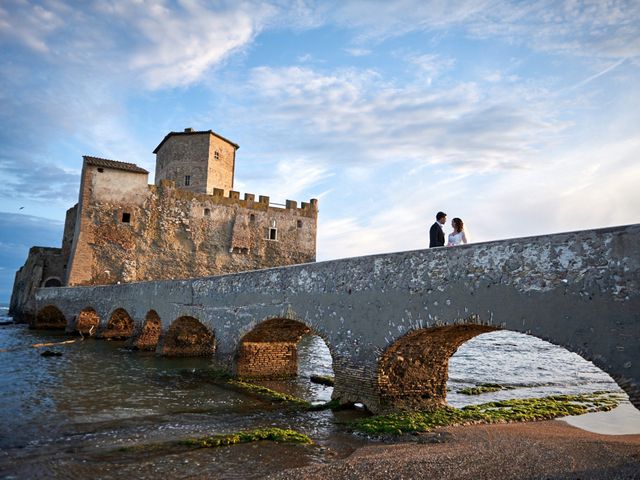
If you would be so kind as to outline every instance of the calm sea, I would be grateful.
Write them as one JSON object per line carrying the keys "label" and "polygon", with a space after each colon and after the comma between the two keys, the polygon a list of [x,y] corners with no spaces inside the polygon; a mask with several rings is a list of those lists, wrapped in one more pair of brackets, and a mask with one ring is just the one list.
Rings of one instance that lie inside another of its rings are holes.
{"label": "calm sea", "polygon": [[[268,403],[217,385],[202,374],[213,365],[208,359],[169,359],[146,353],[124,351],[121,342],[87,340],[49,349],[64,353],[58,357],[41,357],[42,349],[30,348],[31,344],[68,339],[60,333],[30,331],[23,325],[0,325],[0,351],[0,371],[0,478],[157,478],[160,474],[180,478],[259,478],[269,473],[314,462],[327,462],[346,455],[370,440],[346,432],[344,422],[365,414],[357,411],[300,413],[275,408]],[[463,345],[451,360],[448,401],[455,406],[506,398],[518,398],[620,389],[609,376],[577,355],[533,337],[509,332],[495,332],[477,337]],[[141,451],[120,451],[121,447],[268,426],[294,428],[310,435],[318,446],[308,447],[262,443],[176,453]],[[286,382],[269,382],[268,386],[295,394],[311,401],[330,400],[332,388],[311,384],[310,374],[331,374],[331,361],[328,349],[319,337],[306,336],[299,345],[299,378]],[[462,388],[482,383],[498,383],[517,388],[471,397],[456,393]],[[6,308],[0,307],[0,321],[7,321]]]}

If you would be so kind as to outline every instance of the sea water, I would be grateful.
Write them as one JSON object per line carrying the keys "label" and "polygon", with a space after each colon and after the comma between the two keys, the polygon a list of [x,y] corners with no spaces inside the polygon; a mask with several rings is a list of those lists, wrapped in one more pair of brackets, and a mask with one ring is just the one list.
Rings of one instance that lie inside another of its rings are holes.
{"label": "sea water", "polygon": [[[24,325],[0,325],[0,475],[9,478],[156,478],[161,474],[177,477],[259,478],[272,472],[316,462],[325,462],[347,455],[370,440],[348,432],[343,423],[366,414],[360,411],[330,412],[299,412],[274,407],[270,403],[224,387],[204,375],[213,365],[209,358],[164,358],[149,352],[132,352],[122,348],[123,343],[88,339],[48,348],[61,352],[62,356],[42,357],[43,348],[32,348],[35,343],[67,341],[65,334],[30,330]],[[509,332],[495,332],[479,336],[464,344],[450,360],[447,402],[456,407],[499,399],[621,390],[609,376],[577,355],[533,337]],[[296,429],[310,435],[316,443],[315,447],[261,443],[175,453],[122,449],[134,445],[163,443],[190,437],[224,433],[271,426]],[[269,386],[317,402],[330,400],[332,388],[311,383],[309,377],[314,374],[332,375],[330,351],[318,336],[305,336],[299,346],[299,377],[288,382],[264,382]],[[610,420],[616,413],[594,421],[605,424],[610,433],[640,433],[640,421],[636,431],[624,431],[640,413],[627,403],[620,408],[628,409],[618,427]],[[515,388],[476,396],[461,395],[458,390],[482,383],[497,383]],[[10,320],[2,306],[0,322]]]}

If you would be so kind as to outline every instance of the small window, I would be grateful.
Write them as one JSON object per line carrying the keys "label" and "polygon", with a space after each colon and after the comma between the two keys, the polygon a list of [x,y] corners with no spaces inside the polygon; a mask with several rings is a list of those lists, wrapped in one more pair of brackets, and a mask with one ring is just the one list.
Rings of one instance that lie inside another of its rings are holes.
{"label": "small window", "polygon": [[210,217],[210,210],[209,208],[205,208],[204,211],[204,216],[206,217]]}
{"label": "small window", "polygon": [[269,228],[269,235],[268,239],[271,240],[277,240],[277,229],[275,228]]}
{"label": "small window", "polygon": [[104,168],[100,168],[102,167],[98,168],[97,167],[97,171],[100,173],[103,173],[104,172]]}
{"label": "small window", "polygon": [[122,222],[125,223],[130,223],[131,215],[131,214],[127,212],[123,212],[122,215]]}
{"label": "small window", "polygon": [[189,186],[190,184],[190,175],[186,175],[185,177],[184,184],[185,186]]}
{"label": "small window", "polygon": [[254,214],[250,214],[250,223],[253,223],[251,224],[255,223],[255,216]]}
{"label": "small window", "polygon": [[303,223],[302,220],[297,220],[297,228],[299,229],[303,227]]}
{"label": "small window", "polygon": [[214,153],[214,158],[215,160],[219,160],[220,156],[219,153],[220,152],[216,150]]}

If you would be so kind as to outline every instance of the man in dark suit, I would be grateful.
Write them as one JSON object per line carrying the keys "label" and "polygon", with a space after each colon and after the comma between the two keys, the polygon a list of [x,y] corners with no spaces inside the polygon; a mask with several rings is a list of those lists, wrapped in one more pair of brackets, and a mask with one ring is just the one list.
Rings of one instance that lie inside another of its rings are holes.
{"label": "man in dark suit", "polygon": [[436,216],[436,222],[431,226],[430,231],[430,241],[429,246],[430,248],[437,247],[441,247],[445,245],[445,235],[442,227],[446,221],[446,213],[442,212],[438,212]]}

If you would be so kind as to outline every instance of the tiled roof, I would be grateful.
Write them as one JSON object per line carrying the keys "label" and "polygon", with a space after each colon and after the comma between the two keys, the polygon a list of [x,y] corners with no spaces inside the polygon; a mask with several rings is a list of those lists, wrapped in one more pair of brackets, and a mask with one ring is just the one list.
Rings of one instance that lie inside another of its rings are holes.
{"label": "tiled roof", "polygon": [[157,147],[156,147],[153,152],[155,155],[161,147],[171,136],[184,135],[209,134],[211,134],[217,137],[233,146],[236,150],[240,148],[239,145],[220,135],[216,133],[211,130],[202,131],[198,131],[188,130],[189,131],[177,132],[171,132],[167,134]]}
{"label": "tiled roof", "polygon": [[148,174],[148,171],[132,163],[128,163],[112,160],[89,156],[83,156],[83,158],[88,165],[92,165],[100,167],[122,170],[137,173],[141,173]]}

